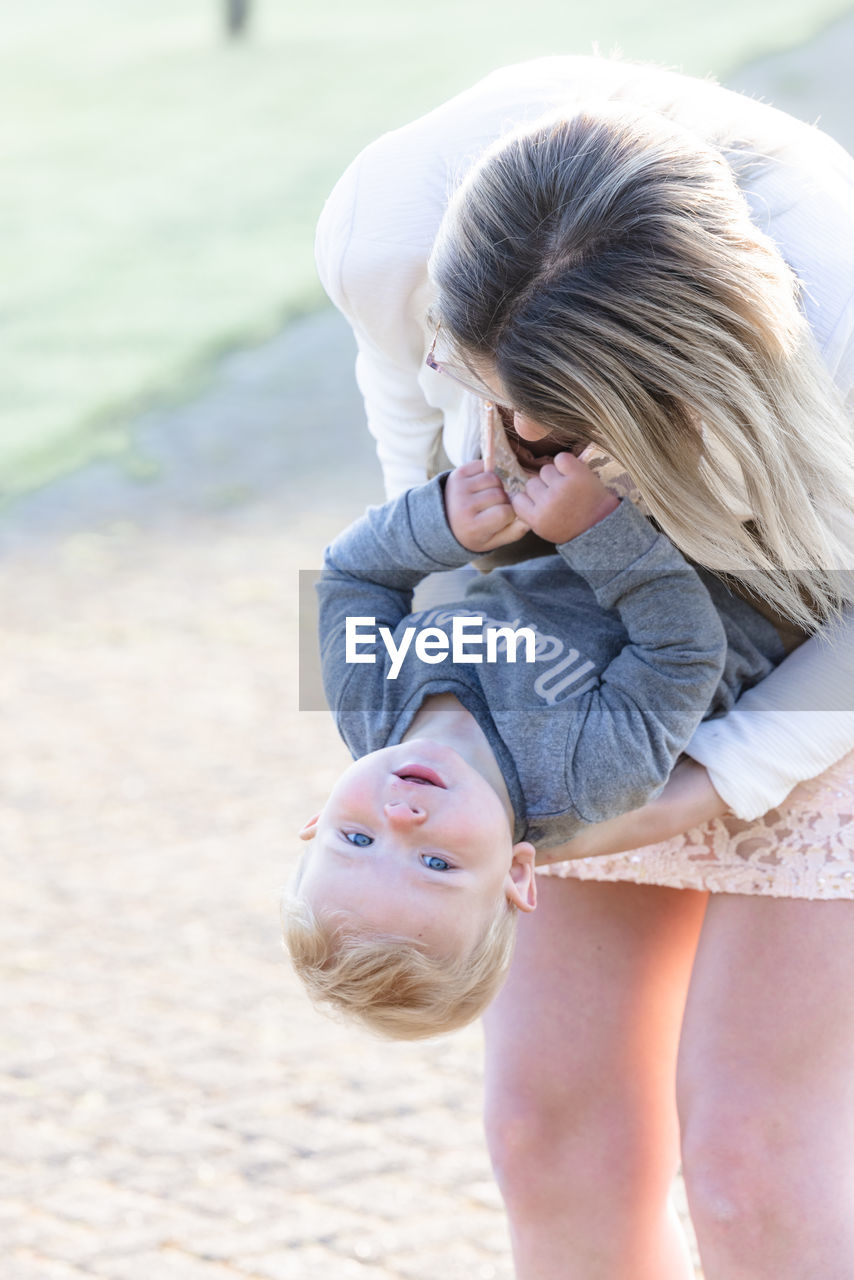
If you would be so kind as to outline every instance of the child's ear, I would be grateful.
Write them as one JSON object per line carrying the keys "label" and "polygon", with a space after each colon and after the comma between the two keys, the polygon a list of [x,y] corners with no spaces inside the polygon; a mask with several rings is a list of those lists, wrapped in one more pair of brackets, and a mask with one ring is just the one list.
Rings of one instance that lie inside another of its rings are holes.
{"label": "child's ear", "polygon": [[533,845],[528,842],[521,842],[513,847],[513,859],[505,885],[506,896],[520,911],[529,912],[535,910],[537,901],[537,889],[534,868],[536,853]]}
{"label": "child's ear", "polygon": [[320,815],[319,813],[312,816],[300,829],[298,833],[300,839],[306,841],[313,839],[316,833],[316,828]]}

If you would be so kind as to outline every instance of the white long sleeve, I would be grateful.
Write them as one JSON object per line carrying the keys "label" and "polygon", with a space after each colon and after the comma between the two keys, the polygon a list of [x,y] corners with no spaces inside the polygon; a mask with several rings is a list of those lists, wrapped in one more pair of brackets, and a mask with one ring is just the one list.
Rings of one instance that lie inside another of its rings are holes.
{"label": "white long sleeve", "polygon": [[744,819],[756,818],[781,802],[797,783],[822,772],[854,748],[854,613],[849,613],[832,636],[832,643],[818,636],[810,639],[758,685],[744,693],[727,717],[702,722],[685,749],[688,754],[706,767],[716,790],[736,815]]}
{"label": "white long sleeve", "polygon": [[429,459],[443,425],[442,409],[427,402],[417,377],[426,354],[424,320],[416,315],[414,299],[423,292],[426,279],[426,259],[432,241],[419,243],[415,226],[412,241],[397,242],[389,236],[374,240],[370,234],[360,232],[361,190],[375,188],[377,178],[371,176],[373,154],[369,148],[348,168],[324,207],[316,237],[316,262],[321,281],[332,301],[350,322],[358,346],[356,377],[366,405],[368,427],[375,440],[389,498],[426,479]]}

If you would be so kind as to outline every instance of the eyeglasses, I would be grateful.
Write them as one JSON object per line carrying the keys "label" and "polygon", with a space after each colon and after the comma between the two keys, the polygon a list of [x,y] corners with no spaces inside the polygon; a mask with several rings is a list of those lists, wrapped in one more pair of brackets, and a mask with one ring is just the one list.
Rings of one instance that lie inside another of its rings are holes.
{"label": "eyeglasses", "polygon": [[491,389],[487,387],[485,383],[479,386],[467,380],[435,358],[435,352],[441,328],[441,321],[437,326],[432,343],[425,360],[426,365],[432,370],[449,378],[464,389],[475,395],[482,400],[498,403],[499,399]]}

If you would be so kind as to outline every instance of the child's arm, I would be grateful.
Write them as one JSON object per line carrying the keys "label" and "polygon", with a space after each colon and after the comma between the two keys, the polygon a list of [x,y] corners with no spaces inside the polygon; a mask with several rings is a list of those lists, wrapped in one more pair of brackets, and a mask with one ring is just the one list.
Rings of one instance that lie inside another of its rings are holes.
{"label": "child's arm", "polygon": [[384,662],[342,662],[347,617],[372,618],[374,632],[385,626],[391,631],[410,613],[413,589],[426,575],[467,564],[472,554],[484,552],[522,537],[528,527],[518,519],[497,477],[485,471],[483,461],[476,460],[368,511],[335,540],[325,553],[323,574],[319,583],[321,652],[326,699],[336,712],[345,685],[351,696],[369,697],[373,681],[385,678]]}
{"label": "child's arm", "polygon": [[554,706],[555,713],[565,712],[562,725],[555,723],[566,745],[566,783],[569,797],[581,824],[599,822],[643,805],[666,781],[675,762],[708,707],[723,671],[726,649],[724,629],[704,585],[669,540],[627,502],[619,503],[578,458],[562,453],[513,502],[514,509],[540,536],[553,540],[565,561],[586,580],[603,609],[617,611],[630,639],[589,691]]}

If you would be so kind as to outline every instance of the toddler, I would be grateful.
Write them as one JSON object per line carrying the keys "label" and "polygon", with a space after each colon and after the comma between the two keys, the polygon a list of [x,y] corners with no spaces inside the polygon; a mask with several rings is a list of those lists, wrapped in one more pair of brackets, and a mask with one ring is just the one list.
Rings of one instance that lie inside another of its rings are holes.
{"label": "toddler", "polygon": [[[537,850],[547,857],[586,826],[638,808],[658,792],[702,717],[725,713],[742,690],[762,678],[784,654],[774,626],[708,574],[689,567],[679,551],[628,501],[620,501],[578,457],[562,452],[512,497],[478,459],[368,511],[328,547],[318,588],[324,690],[342,735],[355,759],[299,834],[310,843],[284,910],[286,939],[293,961],[314,998],[336,1005],[385,1035],[414,1039],[459,1027],[481,1012],[503,980],[512,951],[517,912],[536,908],[534,866]],[[425,575],[458,567],[523,535],[529,528],[556,546],[554,554],[475,577],[461,603],[411,613],[412,591]]]}

